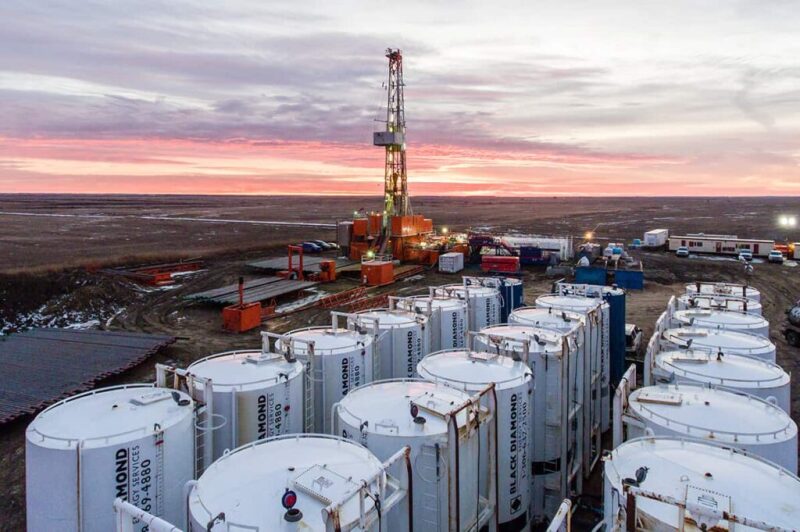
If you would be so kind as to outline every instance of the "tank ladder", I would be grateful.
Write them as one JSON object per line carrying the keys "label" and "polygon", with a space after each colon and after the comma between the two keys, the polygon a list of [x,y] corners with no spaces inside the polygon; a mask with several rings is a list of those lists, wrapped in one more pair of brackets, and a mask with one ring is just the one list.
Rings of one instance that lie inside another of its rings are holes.
{"label": "tank ladder", "polygon": [[[195,478],[199,477],[213,461],[213,431],[221,426],[214,426],[215,415],[213,409],[213,388],[211,379],[207,379],[196,376],[184,369],[157,363],[155,367],[156,371],[156,386],[158,387],[185,391],[195,401],[196,417],[194,424],[194,458]],[[195,383],[203,383],[202,390],[197,387]],[[168,381],[172,376],[172,383]]]}
{"label": "tank ladder", "polygon": [[[339,330],[339,318],[344,318],[346,323],[346,328],[361,335],[368,335],[367,327],[371,327],[371,334],[373,338],[372,345],[372,375],[371,380],[365,380],[363,384],[376,381],[381,380],[381,369],[380,346],[381,335],[380,332],[380,319],[377,317],[366,316],[353,313],[346,313],[335,311],[330,312],[332,323],[332,328],[335,332]],[[371,322],[371,325],[363,325],[364,321]],[[390,334],[389,330],[384,334]]]}
{"label": "tank ladder", "polygon": [[[323,432],[324,428],[315,426],[315,402],[316,398],[315,389],[315,382],[322,379],[322,369],[315,355],[315,343],[291,336],[264,331],[261,333],[262,339],[262,352],[267,353],[280,351],[280,355],[290,362],[300,360],[304,366],[304,386],[303,395],[304,399],[303,412],[304,417],[303,432],[308,433]],[[295,343],[305,344],[305,353],[295,357]],[[280,341],[280,349],[269,347],[272,340],[277,347],[277,342]]]}
{"label": "tank ladder", "polygon": [[439,494],[439,481],[442,477],[442,468],[446,467],[441,460],[442,449],[438,443],[434,445],[423,444],[415,465],[419,467],[419,475],[427,481],[421,486],[417,487],[422,495],[422,512],[418,512],[423,530],[438,530],[441,522],[441,498]]}
{"label": "tank ladder", "polygon": [[164,432],[159,425],[157,432],[154,434],[156,449],[156,454],[155,477],[156,491],[153,495],[155,504],[155,511],[156,515],[164,515],[164,501],[166,494],[165,488],[164,455]]}

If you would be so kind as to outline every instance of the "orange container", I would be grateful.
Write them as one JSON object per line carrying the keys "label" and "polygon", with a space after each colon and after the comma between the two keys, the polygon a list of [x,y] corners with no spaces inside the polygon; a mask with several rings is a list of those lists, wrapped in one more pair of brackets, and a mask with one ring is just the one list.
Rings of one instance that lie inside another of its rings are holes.
{"label": "orange container", "polygon": [[430,219],[424,218],[421,223],[420,232],[425,233],[429,233],[433,232],[433,223],[432,219]]}
{"label": "orange container", "polygon": [[380,286],[392,283],[394,281],[393,264],[391,261],[368,261],[362,263],[361,272],[362,283],[368,286]]}
{"label": "orange container", "polygon": [[319,279],[322,282],[331,282],[336,280],[336,260],[324,260],[320,262],[319,267],[320,268]]}
{"label": "orange container", "polygon": [[368,230],[370,235],[375,236],[380,235],[382,231],[382,214],[377,214],[371,213],[368,218],[369,222],[369,226]]}
{"label": "orange container", "polygon": [[238,333],[243,332],[259,327],[261,324],[261,304],[258,302],[241,305],[234,305],[223,308],[222,316],[224,329],[229,331]]}
{"label": "orange container", "polygon": [[368,230],[368,220],[365,218],[358,218],[353,220],[353,236],[367,236]]}
{"label": "orange container", "polygon": [[368,249],[368,242],[350,242],[350,260],[360,260],[362,256]]}

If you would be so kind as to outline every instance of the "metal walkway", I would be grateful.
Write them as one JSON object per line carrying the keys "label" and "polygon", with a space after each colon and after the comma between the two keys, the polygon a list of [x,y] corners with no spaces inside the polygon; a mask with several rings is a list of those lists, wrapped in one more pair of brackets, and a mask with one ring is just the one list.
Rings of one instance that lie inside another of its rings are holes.
{"label": "metal walkway", "polygon": [[[312,287],[319,283],[307,281],[289,280],[276,277],[264,277],[245,282],[243,297],[245,303],[265,301]],[[184,296],[184,299],[223,305],[231,305],[239,303],[238,288],[238,283],[202,292],[195,293]]]}

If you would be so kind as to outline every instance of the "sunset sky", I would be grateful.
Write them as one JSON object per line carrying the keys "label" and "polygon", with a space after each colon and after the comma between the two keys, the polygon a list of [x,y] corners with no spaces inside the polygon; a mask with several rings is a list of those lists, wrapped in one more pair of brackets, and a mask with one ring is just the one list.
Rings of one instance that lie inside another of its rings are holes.
{"label": "sunset sky", "polygon": [[750,0],[444,2],[437,0],[395,2],[148,1],[6,1],[0,2],[0,192],[327,194],[381,194],[384,152],[370,143],[385,104],[386,46],[399,47],[404,51],[409,178],[411,194],[593,195],[800,195],[800,8],[795,0]]}

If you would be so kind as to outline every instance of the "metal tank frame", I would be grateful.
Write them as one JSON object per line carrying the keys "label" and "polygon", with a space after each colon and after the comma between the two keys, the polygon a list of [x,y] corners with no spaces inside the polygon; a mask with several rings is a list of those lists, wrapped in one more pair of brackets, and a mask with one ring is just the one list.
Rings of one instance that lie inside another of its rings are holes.
{"label": "metal tank frame", "polygon": [[[399,309],[420,314],[427,317],[429,326],[431,329],[430,344],[430,348],[432,352],[438,351],[444,349],[450,349],[442,347],[441,343],[442,323],[442,314],[445,310],[440,306],[434,309],[431,301],[436,300],[451,301],[455,300],[463,303],[464,319],[464,330],[461,339],[462,346],[454,346],[451,348],[458,348],[466,346],[467,333],[469,330],[471,316],[468,302],[460,298],[455,298],[439,296],[433,294],[434,287],[429,287],[429,294],[404,297],[390,296],[389,301],[390,308],[399,308]],[[418,307],[426,307],[426,309],[421,311],[417,309],[419,303],[423,303]],[[436,343],[434,343],[434,333],[436,336]]]}
{"label": "metal tank frame", "polygon": [[[678,522],[687,523],[687,511],[693,516],[701,516],[707,527],[714,527],[716,522],[723,520],[759,530],[789,532],[789,530],[764,521],[752,519],[746,516],[727,511],[718,510],[708,505],[687,502],[666,494],[644,489],[635,481],[622,483],[622,492],[609,485],[606,478],[604,489],[611,487],[611,500],[607,501],[603,519],[598,526],[605,525],[608,532],[619,532],[637,529],[637,497],[644,498],[674,506],[678,509]],[[798,476],[777,464],[752,452],[714,442],[694,440],[669,436],[647,436],[628,440],[624,444],[662,441],[669,442],[688,443],[700,446],[706,446],[727,452],[743,456],[774,468],[778,474],[788,476],[800,483]],[[604,462],[614,461],[614,450],[602,458]],[[608,508],[614,509],[612,515],[608,515]],[[608,523],[610,517],[614,522]],[[624,522],[624,528],[619,527]]]}
{"label": "metal tank frame", "polygon": [[[582,454],[584,477],[588,478],[594,468],[599,462],[602,455],[603,413],[603,377],[609,378],[611,373],[606,373],[610,368],[606,362],[605,369],[602,361],[610,356],[609,351],[608,336],[601,325],[602,321],[604,306],[608,307],[608,303],[601,298],[590,297],[585,299],[596,300],[597,304],[593,309],[584,312],[559,308],[551,306],[536,306],[535,308],[552,308],[557,311],[571,312],[584,317],[584,346],[583,365],[584,393],[583,404],[589,406],[584,408],[583,438],[584,442]],[[542,294],[538,299],[545,296],[552,297],[564,297],[557,294]],[[608,408],[610,413],[610,398],[607,393],[609,403]],[[583,296],[570,295],[572,297],[583,298]],[[610,414],[608,424],[610,429]]]}
{"label": "metal tank frame", "polygon": [[[502,284],[500,280],[496,278],[488,278],[463,276],[461,284],[452,283],[429,288],[434,292],[442,292],[445,297],[461,299],[467,302],[469,308],[472,304],[473,299],[482,296],[474,295],[477,289],[490,289],[495,291],[494,298],[496,301],[497,309],[495,317],[496,321],[491,324],[491,318],[487,317],[487,322],[485,325],[469,323],[467,330],[479,330],[479,328],[486,327],[503,323],[502,317],[505,304],[502,292]],[[477,319],[477,309],[469,309],[471,313],[469,320]]]}
{"label": "metal tank frame", "polygon": [[[287,333],[282,334],[265,331],[261,332],[262,340],[268,347],[272,339],[274,343],[276,352],[280,353],[289,361],[300,360],[305,366],[304,414],[304,432],[310,433],[324,431],[325,411],[324,407],[325,391],[325,381],[316,352],[315,342],[296,337],[296,333],[308,331],[322,331],[331,330],[335,333],[339,331],[356,332],[345,328],[339,328],[337,317],[332,315],[332,326],[318,326],[295,329]],[[315,405],[316,399],[315,383],[321,382],[323,409],[321,413],[323,427],[315,427],[317,413]],[[372,371],[374,376],[375,368],[375,354],[377,335],[377,323],[373,329],[371,346],[372,350]],[[295,356],[295,344],[305,345],[305,351]],[[342,352],[346,352],[351,348],[339,348],[335,349],[325,349],[332,354]],[[371,378],[363,384],[371,382]]]}
{"label": "metal tank frame", "polygon": [[[492,521],[495,530],[498,525],[498,514],[496,510],[498,492],[496,459],[497,439],[497,417],[496,413],[497,403],[495,387],[493,382],[453,408],[443,416],[434,410],[428,409],[423,405],[417,406],[428,414],[443,417],[447,426],[447,451],[448,463],[446,470],[448,489],[448,532],[463,532],[460,521],[460,468],[459,443],[463,437],[478,437],[481,425],[488,423],[489,433],[488,439],[490,447],[487,451],[489,472],[489,481],[487,498],[479,495],[478,519],[473,530],[477,530]],[[388,379],[365,384],[352,391],[383,383],[410,382],[419,382],[434,384],[423,379]],[[334,435],[340,432],[337,413],[342,407],[340,403],[335,403],[331,410],[331,429]],[[465,411],[466,427],[458,427],[458,415]],[[484,398],[489,402],[488,408],[480,405]],[[442,383],[436,385],[464,392]],[[356,414],[347,411],[354,419],[360,419]]]}
{"label": "metal tank frame", "polygon": [[[237,393],[244,387],[261,384],[273,383],[270,387],[279,384],[282,377],[286,383],[290,376],[284,375],[269,379],[261,379],[233,384],[216,382],[212,379],[199,376],[192,372],[192,367],[203,362],[220,358],[253,355],[257,354],[269,360],[283,359],[291,363],[284,354],[271,351],[269,343],[262,335],[262,350],[247,349],[227,351],[210,355],[197,360],[184,369],[159,363],[155,365],[157,386],[184,390],[201,406],[195,426],[197,433],[197,440],[196,478],[214,461],[214,432],[229,426],[232,448],[236,448],[244,444],[239,441],[238,426],[238,408]],[[214,400],[215,386],[230,387],[231,401],[230,423],[222,413],[216,412]],[[305,383],[305,366],[301,366],[301,382]],[[307,430],[304,423],[302,430]]]}
{"label": "metal tank frame", "polygon": [[[524,392],[527,411],[525,426],[527,428],[525,444],[527,463],[522,465],[528,475],[526,507],[521,515],[502,522],[507,525],[522,516],[527,516],[526,525],[531,520],[530,507],[532,491],[532,478],[530,468],[532,455],[533,439],[532,435],[533,419],[532,399],[533,391],[533,374],[528,364],[518,361],[524,369],[520,368],[521,374],[501,380],[492,380],[497,400],[497,408],[498,438],[501,438],[500,421],[500,405],[505,403],[507,399],[506,394],[521,394],[520,388],[526,388]],[[423,377],[420,372],[420,377],[431,382],[460,389],[467,393],[473,393],[480,390],[488,384],[488,379],[481,379],[482,382],[470,381],[465,381],[432,373],[429,368],[424,368],[428,377]],[[418,364],[421,368],[426,364],[425,360],[441,355],[458,354],[462,356],[464,361],[474,360],[487,362],[504,356],[498,353],[479,352],[465,348],[443,350],[429,354]],[[501,474],[500,470],[501,466],[500,448],[499,443],[497,447],[498,455],[496,462],[496,476],[495,485],[498,490],[498,508],[506,501],[505,497],[514,498],[509,495],[500,496]],[[502,460],[507,460],[508,464],[518,463],[509,456],[504,454]],[[479,333],[470,332],[468,342],[472,346],[472,338]],[[498,523],[501,515],[498,510]],[[482,477],[481,482],[486,482]]]}
{"label": "metal tank frame", "polygon": [[[336,311],[330,312],[335,329],[338,327],[338,318],[345,318],[347,329],[359,331],[366,330],[361,321],[371,322],[375,339],[373,351],[373,382],[394,377],[382,375],[382,354],[380,345],[386,335],[394,336],[394,331],[404,326],[390,325],[381,333],[381,318],[365,315],[371,312],[393,312],[413,314],[415,323],[420,329],[420,360],[431,352],[431,329],[429,325],[429,318],[414,311],[397,308],[397,298],[390,296],[388,300],[388,307],[376,309],[370,309],[354,313],[348,313]],[[392,349],[390,366],[394,366],[394,349]],[[415,372],[417,364],[413,364]],[[413,378],[412,375],[406,378]]]}
{"label": "metal tank frame", "polygon": [[[571,430],[573,419],[586,419],[581,414],[582,408],[574,394],[570,393],[569,365],[570,351],[577,357],[577,349],[570,347],[570,334],[553,330],[521,325],[511,325],[511,327],[523,327],[547,333],[557,337],[561,340],[561,349],[560,358],[568,363],[561,363],[560,392],[562,399],[560,403],[560,418],[565,425],[560,432],[560,444],[559,461],[569,455],[574,440],[574,451],[572,463],[558,468],[559,498],[563,499],[569,496],[574,482],[576,492],[581,494],[584,475],[582,475],[585,438],[582,431],[583,423],[577,423],[577,430]],[[530,368],[530,345],[533,338],[515,339],[481,331],[470,336],[469,351],[477,350],[474,344],[474,338],[484,338],[487,343],[484,350],[491,353],[492,348],[499,354],[521,360]],[[505,349],[500,345],[508,340],[521,345],[521,352]],[[531,512],[531,522],[541,521],[543,515]],[[534,396],[532,400],[533,414],[535,414],[536,388],[534,384]],[[489,327],[495,329],[510,326],[501,324]],[[570,406],[569,396],[576,402],[575,407]],[[533,435],[536,430],[536,418],[531,429]],[[532,467],[535,448],[532,444]],[[530,496],[533,500],[534,492],[532,487]],[[552,489],[544,487],[545,493]],[[537,377],[535,371],[533,377],[535,382]]]}

